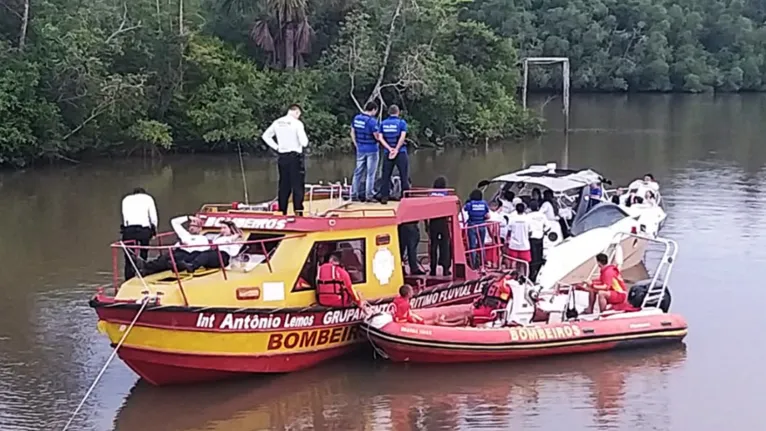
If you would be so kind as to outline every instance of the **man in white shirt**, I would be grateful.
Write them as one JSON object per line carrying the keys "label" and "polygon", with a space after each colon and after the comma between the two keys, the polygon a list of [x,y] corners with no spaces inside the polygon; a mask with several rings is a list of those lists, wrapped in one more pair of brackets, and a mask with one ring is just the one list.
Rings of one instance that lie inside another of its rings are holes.
{"label": "man in white shirt", "polygon": [[308,144],[308,140],[303,123],[299,119],[302,112],[301,107],[295,104],[290,106],[286,115],[276,120],[264,131],[262,138],[268,146],[278,153],[277,163],[279,176],[278,191],[278,200],[279,210],[286,216],[288,203],[291,193],[293,200],[293,208],[296,215],[302,215],[305,183],[305,167],[303,150]]}
{"label": "man in white shirt", "polygon": [[[137,187],[128,195],[122,201],[121,210],[122,214],[121,235],[122,241],[128,246],[148,246],[151,240],[157,234],[157,212],[154,199],[143,188]],[[131,278],[135,275],[133,267],[126,254],[124,273],[125,281]],[[142,259],[146,259],[148,255],[148,249],[141,249],[138,254]],[[135,250],[131,250],[134,257],[136,255]]]}
{"label": "man in white shirt", "polygon": [[[172,251],[173,258],[179,271],[187,268],[186,263],[190,263],[201,253],[210,249],[210,241],[201,231],[202,222],[199,218],[190,216],[182,216],[174,218],[170,221],[171,225],[179,240],[174,245]],[[156,259],[149,261],[145,261],[142,259],[136,259],[137,266],[142,275],[148,275],[164,271],[173,269],[173,262],[168,254],[163,254]],[[182,224],[189,221],[188,231]]]}
{"label": "man in white shirt", "polygon": [[532,200],[529,207],[530,211],[527,215],[528,222],[530,230],[530,251],[531,257],[529,278],[534,282],[538,272],[543,263],[543,258],[544,236],[546,232],[548,222],[545,214],[539,211],[539,202]]}
{"label": "man in white shirt", "polygon": [[[508,238],[507,242],[509,253],[509,257],[529,263],[531,261],[530,240],[530,227],[528,218],[525,212],[525,206],[522,202],[515,206],[516,212],[508,216]],[[523,266],[519,264],[515,266],[519,269]]]}

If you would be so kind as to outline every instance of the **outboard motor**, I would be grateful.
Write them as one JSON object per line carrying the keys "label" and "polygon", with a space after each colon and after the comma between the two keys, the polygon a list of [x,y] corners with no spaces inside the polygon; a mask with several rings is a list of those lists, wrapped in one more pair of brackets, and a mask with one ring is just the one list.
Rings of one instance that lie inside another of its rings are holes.
{"label": "outboard motor", "polygon": [[[644,299],[651,285],[651,279],[642,280],[632,285],[628,294],[628,301],[633,307],[640,308],[643,304]],[[671,296],[670,291],[666,285],[665,288],[665,293],[659,306],[662,311],[666,313],[668,312],[671,304]],[[646,306],[651,307],[657,306],[657,300],[654,299],[647,302]],[[658,283],[665,283],[658,280]]]}

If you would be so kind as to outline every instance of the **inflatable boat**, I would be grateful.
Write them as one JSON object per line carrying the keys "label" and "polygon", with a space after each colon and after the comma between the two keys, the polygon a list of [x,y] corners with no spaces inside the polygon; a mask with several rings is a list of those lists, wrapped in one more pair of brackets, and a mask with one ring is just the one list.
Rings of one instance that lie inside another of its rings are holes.
{"label": "inflatable boat", "polygon": [[651,237],[650,241],[665,245],[665,252],[652,278],[632,284],[628,296],[628,303],[614,309],[596,310],[589,314],[583,314],[589,303],[589,292],[582,290],[582,284],[558,284],[554,286],[531,285],[528,281],[505,280],[512,294],[506,308],[494,311],[492,322],[481,326],[441,326],[441,321],[451,321],[472,315],[472,304],[433,308],[414,311],[425,320],[423,324],[397,323],[389,313],[378,313],[365,320],[362,325],[362,332],[380,355],[396,362],[447,363],[493,361],[519,359],[539,356],[582,353],[681,342],[687,334],[687,322],[680,314],[669,313],[670,297],[667,284],[678,249],[674,241]]}

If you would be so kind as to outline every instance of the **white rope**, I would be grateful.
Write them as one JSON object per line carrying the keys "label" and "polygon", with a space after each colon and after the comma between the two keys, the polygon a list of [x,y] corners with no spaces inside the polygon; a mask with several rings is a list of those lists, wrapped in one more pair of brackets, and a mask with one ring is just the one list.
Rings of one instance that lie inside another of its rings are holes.
{"label": "white rope", "polygon": [[[76,416],[100,380],[113,359],[124,342],[142,313],[149,302],[149,294],[147,293],[141,298],[142,304],[132,321],[115,347],[113,351],[77,407],[72,414],[67,424],[63,427],[62,431],[66,431],[71,425]],[[126,258],[132,266],[137,276],[147,290],[147,292],[150,290],[146,282],[140,273],[131,255],[123,241],[119,242],[124,251]]]}
{"label": "white rope", "polygon": [[87,399],[95,388],[97,384],[116,355],[117,352],[127,337],[134,325],[145,308],[149,301],[148,295],[145,295],[143,299],[143,304],[121,338],[105,364],[73,413],[62,431],[66,431],[70,426]]}

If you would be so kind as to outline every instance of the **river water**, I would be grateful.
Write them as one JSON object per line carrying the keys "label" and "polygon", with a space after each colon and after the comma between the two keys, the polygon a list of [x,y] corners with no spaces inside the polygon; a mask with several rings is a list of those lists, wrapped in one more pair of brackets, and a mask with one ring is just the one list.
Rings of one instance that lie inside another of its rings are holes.
{"label": "river water", "polygon": [[[673,309],[687,317],[691,329],[685,347],[536,360],[515,363],[422,367],[373,362],[367,353],[299,373],[180,388],[154,388],[142,382],[119,360],[114,360],[70,429],[127,431],[313,429],[361,430],[512,429],[537,430],[711,430],[741,428],[758,429],[763,424],[760,396],[766,383],[761,367],[766,353],[762,331],[766,291],[761,284],[766,276],[764,237],[766,162],[766,96],[696,96],[577,96],[572,100],[572,131],[567,139],[560,130],[561,116],[556,101],[545,106],[551,132],[539,139],[475,149],[418,152],[413,159],[413,182],[424,186],[443,173],[464,197],[479,180],[533,163],[555,162],[572,167],[592,167],[622,185],[649,171],[659,179],[669,215],[663,235],[679,241],[680,254],[672,276]],[[195,211],[202,202],[228,202],[242,198],[242,182],[236,157],[188,156],[159,162],[112,161],[0,174],[0,419],[1,430],[53,430],[62,428],[111,353],[107,340],[97,332],[95,315],[86,302],[97,286],[111,281],[111,257],[108,245],[118,233],[120,196],[139,184],[154,194],[165,229],[171,216]],[[275,193],[275,163],[247,157],[246,166],[251,201],[271,198]],[[308,179],[333,179],[351,175],[352,160],[309,161]]]}

